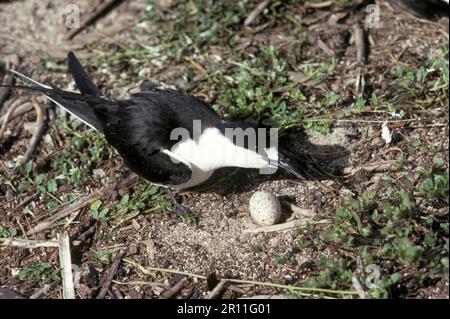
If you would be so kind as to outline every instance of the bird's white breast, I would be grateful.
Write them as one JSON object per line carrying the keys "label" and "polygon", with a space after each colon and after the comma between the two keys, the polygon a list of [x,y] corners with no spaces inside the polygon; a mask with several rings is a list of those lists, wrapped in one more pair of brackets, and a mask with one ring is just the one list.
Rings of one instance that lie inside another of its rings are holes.
{"label": "bird's white breast", "polygon": [[207,180],[213,173],[217,169],[225,167],[262,168],[269,166],[267,159],[256,152],[233,144],[231,140],[222,134],[218,128],[206,128],[196,142],[190,138],[181,141],[174,145],[168,154],[175,160],[188,164],[192,170],[192,175],[190,180],[185,184],[177,186],[180,188],[185,188],[197,185]]}

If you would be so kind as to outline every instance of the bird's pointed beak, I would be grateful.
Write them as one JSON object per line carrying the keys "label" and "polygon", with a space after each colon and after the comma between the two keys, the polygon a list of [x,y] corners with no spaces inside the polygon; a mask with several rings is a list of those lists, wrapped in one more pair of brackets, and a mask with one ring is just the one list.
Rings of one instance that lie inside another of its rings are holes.
{"label": "bird's pointed beak", "polygon": [[268,159],[271,167],[275,169],[280,168],[289,173],[295,176],[300,179],[304,180],[305,178],[299,173],[297,169],[294,168],[292,164],[290,164],[288,160],[281,154],[277,148],[273,147],[271,148],[265,149],[267,156]]}
{"label": "bird's pointed beak", "polygon": [[300,179],[304,180],[305,179],[290,163],[284,158],[280,156],[279,160],[278,161],[278,166],[287,172],[295,176]]}

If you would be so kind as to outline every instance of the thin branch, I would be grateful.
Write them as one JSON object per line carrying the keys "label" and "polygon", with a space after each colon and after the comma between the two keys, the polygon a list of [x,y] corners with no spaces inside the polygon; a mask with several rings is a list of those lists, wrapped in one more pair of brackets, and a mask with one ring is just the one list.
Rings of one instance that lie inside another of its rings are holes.
{"label": "thin branch", "polygon": [[93,23],[98,19],[104,14],[115,6],[119,4],[122,0],[110,0],[104,2],[93,12],[88,15],[81,23],[79,27],[71,30],[66,36],[66,40],[70,40],[73,38],[87,27]]}
{"label": "thin branch", "polygon": [[288,299],[288,296],[280,295],[257,295],[249,297],[243,297],[237,299]]}
{"label": "thin branch", "polygon": [[15,102],[11,104],[3,118],[3,122],[0,128],[0,140],[2,139],[7,127],[9,121],[13,114],[13,113],[19,104],[20,102],[20,100],[16,100]]}
{"label": "thin branch", "polygon": [[55,281],[49,284],[45,284],[42,288],[40,288],[33,293],[29,298],[30,299],[39,299],[45,296],[46,295],[56,287],[60,283],[57,281]]}
{"label": "thin branch", "polygon": [[394,160],[390,160],[388,161],[373,162],[362,166],[356,167],[347,167],[343,169],[343,174],[346,175],[352,175],[356,173],[356,172],[360,170],[364,170],[368,172],[382,172],[395,170],[395,166],[398,161]]}
{"label": "thin branch", "polygon": [[63,294],[64,299],[75,299],[75,293],[73,277],[72,270],[72,266],[70,248],[70,242],[69,237],[67,233],[57,235],[59,247],[59,257],[61,269],[62,278]]}
{"label": "thin branch", "polygon": [[99,299],[103,299],[106,295],[109,289],[113,279],[117,272],[121,261],[125,254],[125,252],[120,252],[115,258],[112,265],[107,277],[106,278],[99,293],[96,298]]}
{"label": "thin branch", "polygon": [[[359,295],[356,291],[330,290],[332,289],[313,288],[292,286],[279,284],[256,281],[248,280],[227,278],[223,278],[223,280],[236,283],[256,285],[289,290],[296,292],[307,292],[324,293],[342,295]],[[206,276],[199,275],[186,272],[179,271],[161,268],[145,267],[139,264],[132,260],[128,259],[124,259],[124,262],[137,268],[144,274],[152,274],[155,272],[169,273],[183,275],[195,278],[206,280]]]}
{"label": "thin branch", "polygon": [[[23,97],[25,98],[20,98],[13,103],[17,103],[21,106],[16,107],[12,114],[11,116],[10,114],[8,121],[11,120],[15,119],[16,117],[21,116],[27,113],[32,110],[33,110],[33,107],[28,97]],[[6,118],[6,113],[4,116],[0,117],[0,125],[4,125],[2,124],[4,123]],[[5,103],[5,107],[7,104],[9,103]]]}
{"label": "thin branch", "polygon": [[282,204],[290,209],[292,212],[297,213],[306,217],[310,218],[315,216],[315,211],[312,209],[310,209],[302,208],[290,202],[286,201],[282,201]]}
{"label": "thin branch", "polygon": [[38,198],[40,194],[39,192],[36,192],[31,195],[27,197],[21,202],[17,205],[16,209],[18,209],[24,206],[25,206],[34,200]]}
{"label": "thin branch", "polygon": [[161,299],[170,299],[176,296],[182,288],[183,289],[188,283],[188,279],[187,277],[183,277],[182,279],[178,281],[175,285],[167,290],[162,294]]}
{"label": "thin branch", "polygon": [[357,23],[352,26],[354,39],[355,44],[357,53],[357,60],[360,64],[364,64],[366,63],[367,51],[365,37],[365,31],[362,26],[358,23]]}
{"label": "thin branch", "polygon": [[46,248],[51,247],[59,247],[58,241],[56,240],[32,240],[17,238],[3,238],[5,239],[0,239],[0,245],[3,246],[10,246],[24,248],[30,249],[44,247]]}
{"label": "thin branch", "polygon": [[249,25],[253,23],[253,22],[261,13],[266,7],[270,4],[271,0],[265,0],[261,2],[260,2],[250,14],[249,14],[244,23],[244,26],[248,27]]}
{"label": "thin branch", "polygon": [[21,160],[19,161],[18,166],[27,163],[31,158],[36,149],[39,144],[46,129],[47,123],[44,110],[41,105],[37,101],[35,97],[32,97],[32,104],[36,112],[36,116],[37,126],[33,134],[28,147]]}
{"label": "thin branch", "polygon": [[206,299],[214,299],[221,295],[221,294],[228,284],[229,282],[226,280],[222,279],[207,296]]}
{"label": "thin branch", "polygon": [[300,220],[297,220],[280,224],[268,226],[258,227],[259,228],[246,229],[242,232],[246,233],[250,233],[269,232],[274,232],[285,231],[294,229],[305,226],[307,223],[314,224],[321,224],[330,223],[330,220],[325,219],[323,220],[315,221],[313,220],[304,219]]}

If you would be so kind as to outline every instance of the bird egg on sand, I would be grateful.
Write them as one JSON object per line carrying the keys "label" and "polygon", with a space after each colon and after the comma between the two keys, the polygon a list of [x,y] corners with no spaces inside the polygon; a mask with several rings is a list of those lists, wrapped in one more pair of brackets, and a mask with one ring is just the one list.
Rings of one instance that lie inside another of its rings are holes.
{"label": "bird egg on sand", "polygon": [[281,214],[281,206],[279,201],[277,197],[272,193],[268,191],[257,191],[251,196],[249,204],[250,215],[254,222],[262,226],[268,226],[276,224],[280,220]]}

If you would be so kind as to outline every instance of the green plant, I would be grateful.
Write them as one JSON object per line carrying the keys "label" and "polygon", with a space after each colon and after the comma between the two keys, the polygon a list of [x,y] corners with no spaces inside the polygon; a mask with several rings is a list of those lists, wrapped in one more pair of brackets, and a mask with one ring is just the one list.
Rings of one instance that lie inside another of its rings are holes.
{"label": "green plant", "polygon": [[60,280],[60,269],[54,267],[51,263],[47,262],[38,262],[33,264],[32,264],[25,267],[20,270],[18,275],[20,280],[28,279],[37,282],[42,283],[48,283]]}
{"label": "green plant", "polygon": [[17,235],[17,229],[13,227],[9,228],[3,227],[1,224],[0,226],[0,238],[6,238],[13,237]]}

